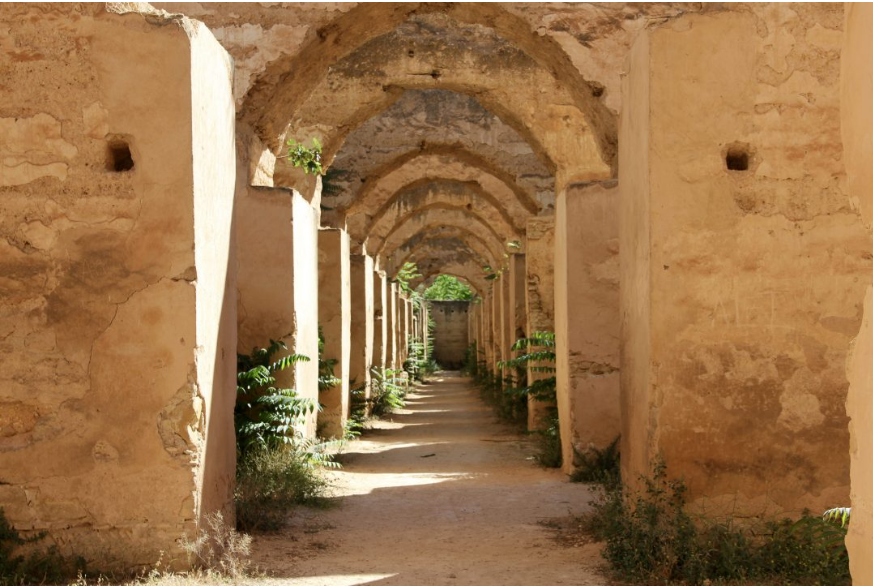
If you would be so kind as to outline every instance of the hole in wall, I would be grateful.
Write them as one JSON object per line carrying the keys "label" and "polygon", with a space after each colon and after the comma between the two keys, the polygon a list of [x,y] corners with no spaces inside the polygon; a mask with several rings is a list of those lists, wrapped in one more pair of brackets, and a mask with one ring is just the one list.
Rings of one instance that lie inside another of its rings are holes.
{"label": "hole in wall", "polygon": [[732,171],[745,171],[749,169],[750,163],[752,156],[750,146],[746,143],[733,143],[728,145],[724,153],[725,162],[727,170]]}
{"label": "hole in wall", "polygon": [[110,140],[107,146],[107,170],[115,172],[124,172],[133,169],[134,163],[128,142],[124,139],[116,138]]}

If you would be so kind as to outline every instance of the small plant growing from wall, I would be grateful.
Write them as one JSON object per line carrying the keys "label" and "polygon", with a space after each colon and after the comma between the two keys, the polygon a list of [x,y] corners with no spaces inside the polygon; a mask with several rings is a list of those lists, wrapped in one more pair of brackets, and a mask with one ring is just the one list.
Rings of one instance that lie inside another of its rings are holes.
{"label": "small plant growing from wall", "polygon": [[287,140],[288,150],[288,160],[292,163],[294,167],[302,168],[305,174],[312,174],[318,176],[324,175],[324,171],[322,165],[322,146],[318,139],[314,137],[311,139],[312,146],[308,147],[292,139]]}
{"label": "small plant growing from wall", "polygon": [[412,292],[410,284],[411,281],[422,276],[418,271],[417,265],[413,262],[406,262],[397,272],[395,279],[403,292],[410,293]]}

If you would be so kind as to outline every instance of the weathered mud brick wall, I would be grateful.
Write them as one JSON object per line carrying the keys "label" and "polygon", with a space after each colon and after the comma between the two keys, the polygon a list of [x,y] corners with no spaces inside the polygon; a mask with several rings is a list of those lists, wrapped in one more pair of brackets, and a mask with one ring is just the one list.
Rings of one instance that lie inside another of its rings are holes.
{"label": "weathered mud brick wall", "polygon": [[[863,319],[860,330],[854,342],[849,367],[850,386],[846,406],[849,422],[851,458],[851,495],[852,517],[846,542],[849,550],[851,572],[854,584],[863,585],[873,583],[873,364],[870,359],[873,355],[873,284],[867,275]],[[870,133],[873,128],[873,110],[869,107],[873,96],[873,63],[869,60],[873,46],[873,7],[867,4],[855,3],[846,5],[845,23],[841,62],[841,126],[849,196],[858,202],[863,222],[869,231],[873,222],[873,158],[873,144],[870,140]]]}
{"label": "weathered mud brick wall", "polygon": [[619,196],[615,181],[588,184],[573,184],[560,194],[557,201],[555,245],[555,280],[561,286],[555,288],[557,376],[557,390],[564,468],[568,473],[574,469],[574,454],[608,446],[620,435],[619,326],[619,280],[618,229]]}
{"label": "weathered mud brick wall", "polygon": [[859,332],[865,288],[873,275],[870,237],[846,188],[840,132],[839,66],[844,7],[838,4],[755,4],[741,11],[685,16],[641,34],[632,48],[624,91],[620,137],[622,221],[622,384],[623,430],[622,463],[626,480],[635,480],[661,454],[672,474],[685,476],[692,497],[716,508],[721,500],[752,513],[822,509],[847,502],[849,479],[846,358],[851,339]]}
{"label": "weathered mud brick wall", "polygon": [[164,561],[184,562],[178,541],[193,532],[199,515],[214,509],[230,509],[234,462],[233,411],[236,338],[235,263],[231,231],[235,171],[231,60],[203,25],[186,19],[107,13],[103,4],[85,5],[5,5],[0,12],[0,233],[0,501],[9,520],[21,530],[47,531],[63,552],[84,556],[95,568],[112,569],[154,564],[164,551]]}
{"label": "weathered mud brick wall", "polygon": [[325,438],[338,438],[342,436],[349,409],[349,374],[351,331],[351,294],[350,245],[348,233],[341,229],[320,229],[318,250],[319,256],[319,289],[318,308],[319,324],[324,341],[321,359],[334,362],[333,373],[340,381],[336,386],[319,392],[319,400],[324,409],[318,416],[318,435]]}
{"label": "weathered mud brick wall", "polygon": [[349,374],[348,374],[350,390],[362,390],[366,398],[370,398],[371,375],[370,371],[374,363],[374,263],[370,256],[363,254],[353,254],[350,258],[350,279],[351,309]]}
{"label": "weathered mud brick wall", "polygon": [[[555,217],[534,217],[527,221],[525,247],[525,261],[526,283],[525,298],[526,330],[529,335],[535,332],[555,332],[554,313],[554,266],[555,244],[554,237]],[[542,428],[542,420],[548,411],[548,405],[529,397],[528,406],[528,430],[537,430]],[[528,380],[533,381],[548,375],[528,368]]]}
{"label": "weathered mud brick wall", "polygon": [[441,368],[450,370],[459,369],[464,365],[468,343],[467,329],[469,306],[469,301],[431,301],[431,315],[435,323],[433,357]]}

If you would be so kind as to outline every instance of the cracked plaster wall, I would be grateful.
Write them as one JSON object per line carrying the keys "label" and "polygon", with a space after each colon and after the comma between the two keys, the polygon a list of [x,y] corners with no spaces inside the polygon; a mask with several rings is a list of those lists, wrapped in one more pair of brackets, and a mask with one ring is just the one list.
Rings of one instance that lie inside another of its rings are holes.
{"label": "cracked plaster wall", "polygon": [[[198,512],[226,508],[233,463],[207,451],[214,439],[219,454],[231,419],[221,406],[232,389],[233,323],[225,302],[232,285],[229,212],[202,199],[206,191],[223,205],[233,195],[233,118],[221,96],[230,93],[229,60],[205,29],[186,19],[106,13],[102,5],[7,5],[0,9],[0,128],[0,353],[0,500],[10,521],[22,530],[45,530],[64,553],[77,553],[105,570],[153,564],[164,550],[169,564],[185,564],[177,541],[195,528]],[[127,140],[135,166],[125,173],[108,170],[108,141]],[[203,115],[211,117],[208,145],[191,138]],[[229,169],[215,176],[210,167],[230,160]],[[208,237],[212,251],[196,246]],[[198,101],[209,92],[209,105]],[[207,218],[212,234],[203,233]]]}
{"label": "cracked plaster wall", "polygon": [[[637,40],[630,58],[620,136],[622,212],[622,388],[623,428],[622,461],[626,480],[633,481],[661,454],[671,472],[685,477],[692,498],[715,508],[729,504],[748,513],[818,511],[848,499],[848,424],[844,407],[848,384],[845,366],[849,344],[861,325],[863,293],[873,274],[870,237],[847,190],[840,133],[839,70],[844,8],[839,4],[765,4],[715,14],[683,17],[650,30]],[[749,170],[728,170],[725,155],[728,144],[749,144]]]}

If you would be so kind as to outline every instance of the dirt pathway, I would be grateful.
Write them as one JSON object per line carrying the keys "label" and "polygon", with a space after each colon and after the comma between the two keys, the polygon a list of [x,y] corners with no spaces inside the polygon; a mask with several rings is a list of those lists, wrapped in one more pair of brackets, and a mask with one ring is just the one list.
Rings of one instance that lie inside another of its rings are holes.
{"label": "dirt pathway", "polygon": [[469,380],[449,372],[440,374],[408,396],[407,408],[392,415],[348,449],[343,470],[336,474],[341,505],[327,510],[300,509],[282,534],[255,537],[254,562],[282,584],[339,585],[516,585],[603,584],[605,580],[596,570],[602,561],[594,544],[559,544],[546,524],[585,511],[591,494],[585,485],[568,483],[560,472],[541,468],[529,458],[535,451],[530,441],[497,422],[490,409],[483,404]]}

